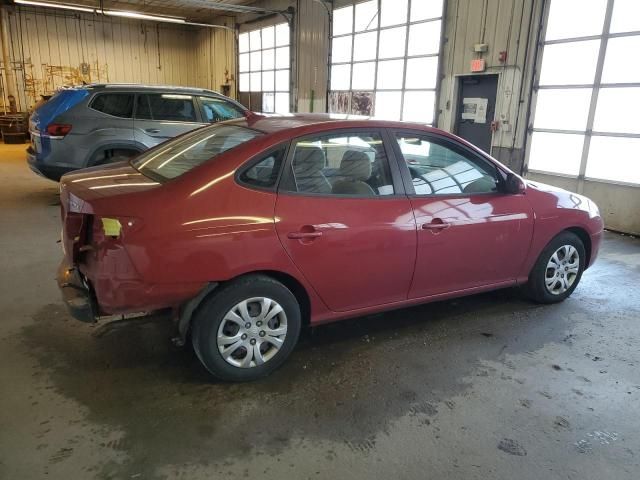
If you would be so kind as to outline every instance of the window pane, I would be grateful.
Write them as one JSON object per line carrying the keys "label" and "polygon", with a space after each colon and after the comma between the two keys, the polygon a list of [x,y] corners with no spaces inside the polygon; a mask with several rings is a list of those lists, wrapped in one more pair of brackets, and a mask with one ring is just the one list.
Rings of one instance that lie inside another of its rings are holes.
{"label": "window pane", "polygon": [[432,123],[434,119],[435,95],[435,91],[407,91],[404,95],[402,120],[423,123]]}
{"label": "window pane", "polygon": [[261,34],[260,30],[255,30],[251,32],[249,32],[250,40],[250,50],[253,51],[261,49]]}
{"label": "window pane", "polygon": [[375,62],[368,62],[364,63],[357,63],[353,65],[353,76],[351,90],[371,90],[374,88],[375,72]]}
{"label": "window pane", "polygon": [[439,52],[439,48],[441,33],[441,21],[435,21],[431,22],[421,23],[410,26],[409,32],[408,55],[411,56],[417,55],[436,54]]}
{"label": "window pane", "polygon": [[262,50],[262,69],[265,70],[273,69],[274,68],[274,64],[275,58],[274,60],[275,53],[274,49],[270,49],[266,50]]}
{"label": "window pane", "polygon": [[406,88],[435,88],[437,77],[438,57],[424,57],[422,58],[414,58],[407,61]]}
{"label": "window pane", "polygon": [[416,195],[442,195],[468,193],[489,193],[497,191],[497,183],[495,173],[490,167],[490,165],[476,161],[461,152],[415,136],[398,135],[397,141],[411,175]]}
{"label": "window pane", "polygon": [[640,184],[640,163],[638,155],[638,151],[640,151],[640,139],[636,138],[593,136],[590,143],[589,153],[586,172],[586,177],[608,180]]}
{"label": "window pane", "polygon": [[289,45],[290,41],[290,30],[288,24],[284,23],[275,26],[276,46],[282,46]]}
{"label": "window pane", "polygon": [[249,74],[247,73],[242,73],[238,76],[240,77],[239,86],[240,91],[244,92],[248,92],[250,89]]}
{"label": "window pane", "polygon": [[534,124],[535,129],[536,128],[574,130],[585,130],[587,119],[592,89],[544,89],[538,90]]}
{"label": "window pane", "polygon": [[356,3],[355,12],[355,32],[377,29],[378,23],[377,12],[378,8],[377,4],[377,0],[373,0],[357,4]]}
{"label": "window pane", "polygon": [[350,86],[351,65],[335,65],[331,67],[331,90],[349,90]]}
{"label": "window pane", "polygon": [[205,121],[212,123],[237,118],[244,116],[244,112],[233,104],[223,99],[210,97],[199,97],[200,103],[201,103]]}
{"label": "window pane", "polygon": [[609,39],[606,52],[603,72],[602,77],[602,83],[617,83],[640,82],[640,65],[634,58],[635,53],[640,49],[640,36],[632,36],[628,37],[614,38]]}
{"label": "window pane", "polygon": [[285,47],[278,48],[274,51],[276,51],[275,62],[276,68],[289,68],[290,64],[289,51],[289,47],[287,46]]}
{"label": "window pane", "polygon": [[579,37],[593,35],[598,35],[602,33],[607,0],[581,0],[577,1],[561,0],[552,0],[548,20],[545,39],[550,40]]}
{"label": "window pane", "polygon": [[286,148],[282,147],[276,151],[267,155],[267,156],[249,169],[242,173],[240,177],[241,181],[252,186],[264,188],[269,188],[274,187],[277,182],[278,175],[285,156]]}
{"label": "window pane", "polygon": [[408,4],[408,0],[381,0],[381,27],[407,23]]}
{"label": "window pane", "polygon": [[262,102],[262,112],[270,113],[274,113],[275,103],[275,93],[270,92],[272,93],[263,93]]}
{"label": "window pane", "polygon": [[[640,123],[637,119],[637,112],[640,111],[640,88],[636,87],[632,88],[602,88],[599,92],[595,117],[593,130],[601,132],[624,133],[640,133]],[[636,157],[640,163],[640,157],[636,152]]]}
{"label": "window pane", "polygon": [[378,65],[377,86],[378,89],[401,89],[402,87],[404,63],[404,60],[391,60],[389,61],[380,61]]}
{"label": "window pane", "polygon": [[433,18],[441,17],[443,10],[443,0],[413,0],[411,6],[411,22]]}
{"label": "window pane", "polygon": [[379,58],[405,57],[406,41],[406,26],[402,27],[382,30],[380,32],[380,39]]}
{"label": "window pane", "polygon": [[530,150],[529,163],[529,169],[572,175],[578,175],[581,161],[584,140],[584,136],[580,135],[539,132],[533,132]]}
{"label": "window pane", "polygon": [[249,71],[249,53],[239,54],[239,71],[242,72]]}
{"label": "window pane", "polygon": [[257,92],[261,91],[261,73],[259,72],[255,72],[250,73],[250,91],[253,92]]}
{"label": "window pane", "polygon": [[615,33],[633,31],[640,31],[640,2],[637,0],[616,0],[614,3],[610,32]]}
{"label": "window pane", "polygon": [[277,91],[285,91],[285,92],[289,91],[289,70],[278,70],[275,74],[275,86]]}
{"label": "window pane", "polygon": [[280,113],[289,113],[289,93],[285,93],[277,92],[275,95],[275,112]]}
{"label": "window pane", "polygon": [[353,28],[353,6],[349,6],[343,8],[335,9],[333,12],[333,35],[340,35],[344,34],[351,33]]}
{"label": "window pane", "polygon": [[106,114],[117,117],[126,118],[131,118],[133,112],[134,94],[103,94],[96,97],[91,104],[91,108]]}
{"label": "window pane", "polygon": [[332,44],[332,63],[351,62],[352,40],[352,35],[346,35],[348,36],[338,37],[333,39]]}
{"label": "window pane", "polygon": [[252,72],[261,70],[262,68],[261,57],[261,51],[250,52],[250,69]]}
{"label": "window pane", "polygon": [[540,81],[540,85],[592,84],[594,81],[597,58],[600,44],[599,40],[586,41],[547,45],[544,47]]}
{"label": "window pane", "polygon": [[292,161],[293,188],[298,192],[315,194],[360,196],[371,197],[382,195],[392,195],[394,191],[387,158],[380,135],[376,133],[357,133],[347,137],[337,134],[317,137],[296,143]]}
{"label": "window pane", "polygon": [[163,94],[149,94],[148,97],[152,115],[154,120],[178,121],[187,122],[193,122],[197,121],[195,108],[192,97],[185,95]]}
{"label": "window pane", "polygon": [[249,49],[249,34],[247,33],[243,33],[239,35],[239,52],[247,52]]}
{"label": "window pane", "polygon": [[367,32],[369,33],[356,34],[354,40],[354,46],[353,59],[354,61],[371,60],[376,58],[377,36],[377,32]]}
{"label": "window pane", "polygon": [[262,49],[273,48],[275,41],[275,27],[271,26],[262,29]]}
{"label": "window pane", "polygon": [[274,72],[273,70],[269,70],[262,73],[262,90],[265,91],[271,91],[275,90],[275,85]]}
{"label": "window pane", "polygon": [[375,111],[374,117],[389,120],[400,120],[401,96],[400,90],[395,92],[376,92],[374,107]]}

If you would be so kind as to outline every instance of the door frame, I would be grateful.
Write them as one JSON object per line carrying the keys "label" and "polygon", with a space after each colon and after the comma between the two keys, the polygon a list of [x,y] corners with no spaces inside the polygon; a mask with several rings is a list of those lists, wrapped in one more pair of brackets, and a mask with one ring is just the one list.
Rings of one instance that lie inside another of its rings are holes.
{"label": "door frame", "polygon": [[[484,76],[494,76],[497,78],[496,89],[496,100],[494,109],[496,114],[501,106],[501,96],[498,94],[501,90],[502,75],[501,72],[479,72],[477,73],[454,74],[454,85],[452,111],[449,130],[450,131],[457,135],[457,132],[459,124],[458,117],[459,107],[461,104],[461,99],[460,95],[462,91],[461,83],[464,79],[468,78]],[[495,136],[495,132],[492,132],[490,146],[489,155],[492,155],[493,145]]]}

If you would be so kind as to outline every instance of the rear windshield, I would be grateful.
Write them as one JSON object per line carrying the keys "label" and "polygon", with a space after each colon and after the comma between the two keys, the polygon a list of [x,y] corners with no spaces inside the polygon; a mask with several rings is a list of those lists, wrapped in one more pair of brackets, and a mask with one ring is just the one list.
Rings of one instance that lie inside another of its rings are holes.
{"label": "rear windshield", "polygon": [[157,180],[167,180],[175,178],[185,173],[224,152],[263,134],[261,132],[234,125],[219,124],[196,130],[173,140],[168,141],[160,146],[138,156],[132,161],[132,165],[142,173]]}

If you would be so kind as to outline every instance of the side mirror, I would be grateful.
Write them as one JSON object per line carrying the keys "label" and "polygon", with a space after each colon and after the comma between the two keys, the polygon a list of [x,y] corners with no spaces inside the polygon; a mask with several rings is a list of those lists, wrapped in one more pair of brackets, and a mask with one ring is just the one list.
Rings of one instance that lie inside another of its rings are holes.
{"label": "side mirror", "polygon": [[512,173],[508,173],[507,177],[505,181],[504,186],[505,193],[510,194],[524,194],[526,189],[524,181],[516,175]]}

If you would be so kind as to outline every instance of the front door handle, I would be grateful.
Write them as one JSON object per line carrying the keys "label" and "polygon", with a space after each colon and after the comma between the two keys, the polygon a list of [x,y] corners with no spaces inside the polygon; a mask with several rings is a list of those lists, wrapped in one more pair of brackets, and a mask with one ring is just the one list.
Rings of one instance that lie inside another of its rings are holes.
{"label": "front door handle", "polygon": [[145,129],[145,132],[150,133],[159,133],[160,131],[159,129],[153,128],[149,128]]}
{"label": "front door handle", "polygon": [[451,225],[450,223],[444,222],[442,219],[438,218],[434,218],[431,223],[426,223],[422,225],[422,229],[430,230],[435,233],[446,229],[450,227]]}

